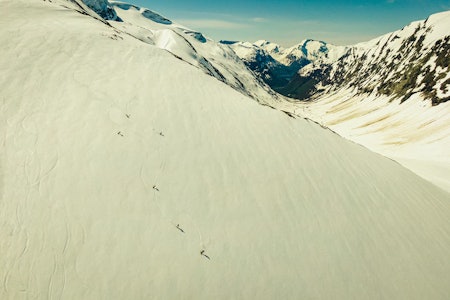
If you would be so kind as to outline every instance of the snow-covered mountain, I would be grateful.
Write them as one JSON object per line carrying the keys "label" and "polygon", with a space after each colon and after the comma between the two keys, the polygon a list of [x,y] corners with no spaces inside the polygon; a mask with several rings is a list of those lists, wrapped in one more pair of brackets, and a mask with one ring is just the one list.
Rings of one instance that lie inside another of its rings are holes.
{"label": "snow-covered mountain", "polygon": [[299,75],[290,84],[289,88],[293,91],[302,91],[300,97],[305,98],[341,89],[357,89],[360,93],[384,95],[401,99],[403,103],[416,93],[425,99],[431,100],[432,104],[436,105],[450,100],[450,11],[431,15],[427,20],[414,22],[400,30],[385,35],[368,42],[358,44],[348,48],[343,56],[337,61],[331,64],[321,62],[307,67],[301,70]]}
{"label": "snow-covered mountain", "polygon": [[[351,46],[335,46],[320,41],[306,40],[295,46],[285,49],[276,44],[264,40],[258,41],[253,44],[245,43],[235,43],[231,45],[235,51],[246,63],[252,69],[276,91],[289,97],[304,100],[344,88],[355,88],[362,93],[374,93],[400,98],[404,101],[415,93],[420,93],[424,99],[430,99],[434,105],[448,101],[450,97],[450,73],[448,69],[450,62],[450,34],[448,29],[450,25],[450,12],[443,12],[431,16],[426,20],[414,22],[400,30],[385,35],[367,42]],[[264,50],[264,55],[255,55],[260,49]],[[273,60],[287,68],[280,68],[278,64],[274,64]]]}
{"label": "snow-covered mountain", "polygon": [[222,44],[230,46],[233,50],[252,71],[275,91],[285,86],[296,73],[298,72],[299,66],[295,65],[294,66],[286,65],[277,60],[265,49],[257,45],[247,42],[243,42],[221,41]]}
{"label": "snow-covered mountain", "polygon": [[[257,103],[252,97],[265,97],[270,101],[266,88],[255,80],[242,81],[243,89],[235,85],[233,72],[247,70],[232,52],[152,11],[126,4],[108,3],[122,22],[104,19],[78,0],[1,0],[0,5],[0,40],[0,135],[2,139],[0,155],[0,299],[322,299],[447,299],[449,294],[450,203],[448,194],[394,162],[346,140],[310,121],[293,118]],[[230,66],[228,73],[218,69]]]}
{"label": "snow-covered mountain", "polygon": [[173,22],[157,13],[145,8],[123,2],[102,0],[73,0],[73,3],[80,4],[80,8],[85,4],[93,10],[100,16],[108,20],[110,25],[117,29],[116,35],[112,38],[122,39],[124,34],[130,35],[148,44],[156,46],[169,52],[179,59],[200,69],[230,86],[242,93],[251,97],[259,102],[270,106],[279,101],[278,96],[263,81],[256,77],[252,73],[230,48],[209,39],[199,32]]}
{"label": "snow-covered mountain", "polygon": [[323,63],[330,63],[334,62],[344,54],[347,47],[343,46],[337,46],[321,41],[307,39],[294,46],[287,48],[283,48],[276,44],[264,40],[255,42],[256,45],[266,50],[278,61],[285,65],[289,66],[295,64],[303,64],[300,62],[304,61],[308,63],[315,62],[319,60]]}
{"label": "snow-covered mountain", "polygon": [[260,40],[254,43],[244,42],[236,42],[222,41],[222,43],[229,45],[235,52],[246,64],[251,69],[273,89],[282,94],[288,96],[292,96],[286,88],[290,82],[302,68],[311,63],[318,63],[329,64],[334,62],[344,54],[347,48],[343,46],[336,46],[325,42],[308,39],[290,48],[284,48],[277,44],[264,40]]}
{"label": "snow-covered mountain", "polygon": [[307,97],[308,102],[295,104],[300,115],[309,117],[334,130],[343,136],[386,156],[390,157],[443,188],[450,191],[450,88],[450,11],[431,15],[427,20],[414,22],[398,31],[390,33],[365,43],[361,43],[349,48],[344,56],[333,64],[313,63],[303,68],[287,87],[287,92],[302,98]]}
{"label": "snow-covered mountain", "polygon": [[[444,12],[430,16],[427,20],[415,22],[398,31],[384,35],[371,41],[347,47],[333,47],[329,45],[327,55],[322,55],[325,46],[322,42],[312,41],[304,47],[305,42],[286,50],[275,44],[263,40],[253,43],[235,43],[232,47],[251,69],[278,92],[290,97],[304,100],[308,103],[294,101],[291,108],[285,108],[290,114],[310,118],[330,128],[347,138],[363,145],[377,152],[392,158],[446,190],[450,191],[450,112],[449,94],[450,88],[449,52],[450,26],[450,12]],[[286,66],[294,60],[300,64],[289,70]],[[256,50],[264,53],[260,57],[253,55]],[[309,51],[302,51],[305,47]]]}

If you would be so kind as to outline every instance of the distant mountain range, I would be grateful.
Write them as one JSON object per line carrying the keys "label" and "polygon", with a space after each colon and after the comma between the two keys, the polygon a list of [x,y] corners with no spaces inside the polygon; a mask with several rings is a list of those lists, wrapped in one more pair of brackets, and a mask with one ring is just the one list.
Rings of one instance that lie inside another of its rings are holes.
{"label": "distant mountain range", "polygon": [[450,182],[447,178],[450,173],[450,157],[447,149],[450,149],[450,68],[450,11],[430,15],[426,20],[414,22],[397,31],[383,35],[370,41],[350,46],[335,46],[322,41],[306,40],[290,48],[284,48],[276,44],[263,40],[254,43],[222,41],[220,43],[229,45],[253,72],[276,91],[285,96],[292,102],[291,107],[284,108],[290,115],[308,117],[333,130],[345,137],[384,155],[392,158],[443,188],[450,191]]}
{"label": "distant mountain range", "polygon": [[322,41],[306,40],[290,48],[284,48],[274,43],[269,42],[265,40],[261,40],[254,43],[244,42],[221,41],[222,44],[229,45],[246,64],[251,69],[263,80],[276,91],[284,95],[291,97],[298,98],[298,94],[290,94],[291,91],[286,89],[289,84],[296,76],[300,69],[311,63],[319,61],[323,63],[329,64],[335,61],[344,54],[347,49],[345,46],[336,46]]}
{"label": "distant mountain range", "polygon": [[431,15],[427,20],[414,22],[400,30],[384,35],[371,41],[350,46],[335,46],[321,41],[307,40],[293,47],[285,49],[276,44],[265,41],[258,41],[254,43],[242,42],[221,42],[229,45],[247,65],[251,69],[276,91],[288,97],[305,100],[317,97],[328,92],[351,87],[361,93],[373,93],[400,98],[404,101],[418,92],[424,99],[428,99],[435,105],[450,100],[450,74],[449,70],[450,60],[450,11]]}

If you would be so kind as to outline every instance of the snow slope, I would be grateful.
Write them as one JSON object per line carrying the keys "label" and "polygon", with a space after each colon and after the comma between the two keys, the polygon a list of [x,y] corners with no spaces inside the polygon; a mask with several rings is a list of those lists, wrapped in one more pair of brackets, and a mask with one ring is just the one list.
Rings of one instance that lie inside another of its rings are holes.
{"label": "snow slope", "polygon": [[1,0],[0,5],[2,46],[0,50],[0,133],[3,139],[0,163],[0,299],[250,299],[447,299],[449,294],[450,196],[394,162],[346,140],[311,122],[292,118],[261,105],[195,66],[186,63],[165,50],[124,33],[88,15],[78,13],[73,3],[62,1]]}
{"label": "snow slope", "polygon": [[444,103],[437,106],[433,106],[425,101],[417,94],[407,101],[401,104],[399,98],[393,101],[390,97],[375,95],[358,94],[353,90],[344,89],[337,92],[326,94],[320,97],[316,101],[303,103],[296,103],[293,110],[300,115],[310,118],[332,129],[344,137],[365,146],[372,150],[395,160],[424,178],[449,192],[450,191],[450,103]]}
{"label": "snow slope", "polygon": [[281,101],[277,95],[261,80],[255,76],[229,47],[213,41],[202,35],[201,33],[171,21],[155,12],[148,9],[121,2],[111,1],[109,5],[114,8],[121,21],[119,22],[108,22],[119,31],[135,37],[145,43],[156,46],[169,52],[181,60],[202,70],[207,74],[216,78],[244,94],[249,96],[263,104],[273,106]]}

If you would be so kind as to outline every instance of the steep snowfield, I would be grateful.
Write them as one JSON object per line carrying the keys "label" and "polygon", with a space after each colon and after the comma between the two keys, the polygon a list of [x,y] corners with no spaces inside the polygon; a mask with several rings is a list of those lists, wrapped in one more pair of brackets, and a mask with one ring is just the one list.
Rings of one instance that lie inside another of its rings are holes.
{"label": "steep snowfield", "polygon": [[121,2],[110,1],[110,4],[123,22],[111,22],[109,23],[121,32],[131,35],[144,42],[168,51],[178,58],[202,70],[207,74],[212,76],[222,81],[242,93],[251,97],[261,103],[271,106],[277,105],[281,101],[277,95],[261,80],[257,79],[254,75],[239,58],[229,47],[213,41],[207,38],[200,33],[173,22],[153,11],[133,5]]}
{"label": "steep snowfield", "polygon": [[347,141],[311,122],[292,118],[261,105],[163,49],[137,39],[91,17],[63,7],[59,3],[72,7],[71,3],[16,0],[2,0],[0,4],[0,55],[0,133],[3,139],[0,163],[0,299],[413,299],[449,299],[450,196],[394,162]]}
{"label": "steep snowfield", "polygon": [[297,103],[294,110],[297,114],[308,117],[332,129],[344,137],[363,145],[374,151],[396,160],[419,175],[440,187],[450,192],[450,103],[443,103],[437,106],[433,106],[425,101],[417,94],[407,101],[401,104],[399,99],[393,101],[390,97],[375,95],[359,95],[353,90],[343,90],[325,95],[312,102],[306,103]]}

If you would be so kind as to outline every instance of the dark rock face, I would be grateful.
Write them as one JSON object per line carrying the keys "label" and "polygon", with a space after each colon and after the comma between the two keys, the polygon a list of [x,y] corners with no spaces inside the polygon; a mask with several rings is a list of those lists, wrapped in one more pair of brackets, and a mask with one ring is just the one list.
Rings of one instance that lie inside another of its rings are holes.
{"label": "dark rock face", "polygon": [[101,17],[106,20],[122,21],[118,17],[115,11],[107,0],[82,0],[85,4],[95,12]]}
{"label": "dark rock face", "polygon": [[281,48],[277,45],[266,41],[260,41],[254,44],[228,41],[221,41],[222,44],[228,45],[239,53],[239,47],[247,48],[249,54],[243,51],[246,55],[240,57],[247,66],[251,70],[275,91],[281,94],[292,98],[301,99],[305,99],[309,97],[311,93],[309,89],[314,87],[317,82],[317,78],[320,72],[315,72],[313,78],[303,79],[299,78],[298,72],[305,66],[325,58],[327,62],[329,49],[327,43],[320,41],[306,40],[301,43],[293,47],[286,49]]}

